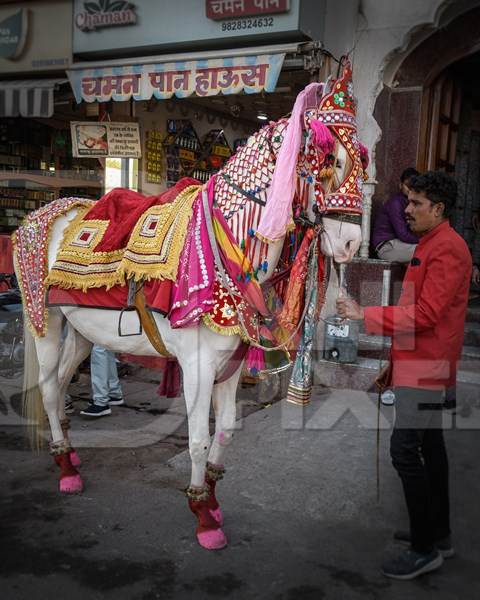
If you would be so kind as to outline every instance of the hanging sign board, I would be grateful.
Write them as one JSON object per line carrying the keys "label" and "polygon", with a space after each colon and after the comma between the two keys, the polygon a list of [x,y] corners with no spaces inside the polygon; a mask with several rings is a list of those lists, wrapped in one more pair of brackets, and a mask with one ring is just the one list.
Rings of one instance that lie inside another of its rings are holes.
{"label": "hanging sign board", "polygon": [[71,122],[72,150],[73,157],[106,157],[129,158],[141,158],[141,149],[139,129],[138,123],[101,122]]}
{"label": "hanging sign board", "polygon": [[242,91],[246,93],[273,92],[286,54],[273,54],[241,57],[128,66],[122,67],[106,67],[99,69],[72,69],[67,72],[77,101],[97,102],[105,102],[110,100],[125,101],[133,97],[136,100],[149,100],[152,96],[158,99],[168,99],[174,95],[181,98],[195,94],[202,97],[223,94],[236,94]]}
{"label": "hanging sign board", "polygon": [[236,17],[254,16],[270,14],[275,14],[288,12],[290,8],[290,0],[206,0],[206,15],[208,19],[219,20]]}

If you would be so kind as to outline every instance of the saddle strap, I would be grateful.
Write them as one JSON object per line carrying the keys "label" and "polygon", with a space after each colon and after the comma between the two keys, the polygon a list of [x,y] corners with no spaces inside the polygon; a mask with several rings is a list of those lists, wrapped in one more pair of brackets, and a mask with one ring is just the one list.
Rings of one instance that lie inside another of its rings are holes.
{"label": "saddle strap", "polygon": [[168,352],[163,341],[152,312],[146,307],[143,285],[138,286],[135,296],[134,304],[139,316],[141,324],[150,342],[156,351],[163,357],[172,357],[173,355]]}

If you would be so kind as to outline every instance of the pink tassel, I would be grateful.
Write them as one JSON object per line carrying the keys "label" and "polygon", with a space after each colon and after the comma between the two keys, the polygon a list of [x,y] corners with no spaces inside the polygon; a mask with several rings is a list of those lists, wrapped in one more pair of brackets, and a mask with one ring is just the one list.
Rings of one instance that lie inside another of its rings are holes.
{"label": "pink tassel", "polygon": [[360,151],[360,157],[362,165],[362,167],[364,170],[368,167],[369,163],[369,156],[368,149],[361,143],[359,143]]}
{"label": "pink tassel", "polygon": [[248,370],[251,375],[255,375],[259,372],[265,370],[264,350],[253,346],[250,346],[247,352],[246,361],[246,365]]}
{"label": "pink tassel", "polygon": [[326,154],[333,152],[335,148],[335,142],[333,137],[328,127],[319,120],[311,120],[310,125],[314,133],[313,141],[316,147]]}

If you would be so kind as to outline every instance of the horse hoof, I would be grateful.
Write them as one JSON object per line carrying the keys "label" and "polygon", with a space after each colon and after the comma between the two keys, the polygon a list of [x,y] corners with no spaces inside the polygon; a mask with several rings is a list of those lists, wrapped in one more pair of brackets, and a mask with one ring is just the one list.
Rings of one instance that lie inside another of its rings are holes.
{"label": "horse hoof", "polygon": [[209,510],[210,514],[220,526],[221,527],[222,527],[224,523],[224,519],[223,514],[220,508],[219,507],[216,509],[211,509]]}
{"label": "horse hoof", "polygon": [[204,548],[210,550],[218,550],[223,548],[227,546],[227,539],[222,529],[218,528],[219,529],[212,529],[201,532],[197,532],[197,539],[200,545]]}
{"label": "horse hoof", "polygon": [[59,488],[61,493],[70,494],[79,493],[83,491],[83,483],[81,478],[79,474],[71,476],[66,476],[60,479]]}
{"label": "horse hoof", "polygon": [[72,450],[70,453],[70,459],[72,466],[74,466],[76,468],[80,466],[81,466],[81,460],[78,454],[75,450]]}

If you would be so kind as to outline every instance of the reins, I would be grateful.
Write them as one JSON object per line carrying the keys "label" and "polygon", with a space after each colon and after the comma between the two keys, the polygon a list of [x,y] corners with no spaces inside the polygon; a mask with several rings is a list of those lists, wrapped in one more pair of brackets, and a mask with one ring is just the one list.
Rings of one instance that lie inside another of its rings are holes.
{"label": "reins", "polygon": [[[314,283],[310,277],[310,284],[306,296],[305,305],[300,320],[287,340],[276,346],[268,347],[258,342],[249,335],[241,312],[236,301],[236,295],[228,280],[229,278],[224,268],[218,248],[217,242],[213,228],[212,217],[208,201],[207,192],[204,188],[202,192],[202,199],[206,223],[209,239],[213,253],[216,267],[222,284],[229,294],[236,309],[239,322],[242,328],[244,339],[248,340],[248,344],[266,351],[271,351],[283,350],[295,337],[303,324],[313,292],[314,287]],[[308,250],[308,256],[309,260],[318,240],[318,236],[323,232],[323,226],[316,224],[314,236]]]}

